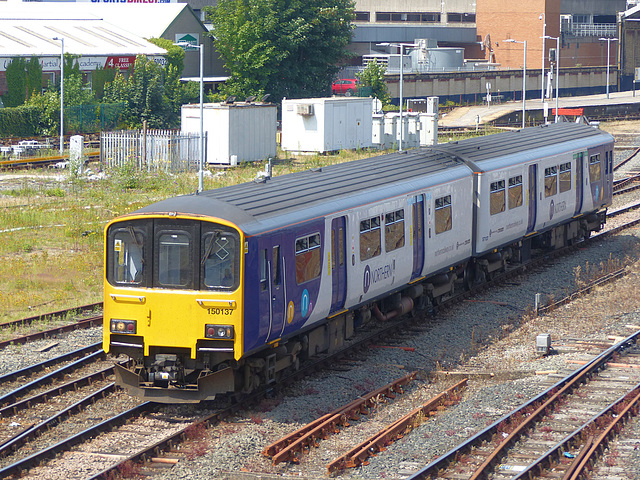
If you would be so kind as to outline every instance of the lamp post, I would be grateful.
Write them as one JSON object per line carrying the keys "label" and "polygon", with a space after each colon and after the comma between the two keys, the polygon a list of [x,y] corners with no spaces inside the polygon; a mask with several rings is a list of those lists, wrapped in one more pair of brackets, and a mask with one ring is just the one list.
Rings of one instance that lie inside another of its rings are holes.
{"label": "lamp post", "polygon": [[545,60],[546,38],[546,16],[543,12],[538,19],[543,20],[543,25],[542,48],[542,58],[541,79],[541,102],[544,102],[545,78]]}
{"label": "lamp post", "polygon": [[558,90],[559,84],[559,73],[560,51],[560,37],[545,36],[544,38],[550,39],[552,40],[556,40],[556,78],[555,93],[556,97],[555,118],[555,123],[559,122],[558,121],[558,112],[559,104],[558,100],[559,94]]}
{"label": "lamp post", "polygon": [[609,99],[609,95],[610,73],[610,44],[612,41],[616,41],[619,39],[617,38],[599,38],[600,41],[607,41],[607,66],[606,89],[606,95],[607,99]]}
{"label": "lamp post", "polygon": [[203,175],[204,153],[204,132],[203,109],[203,75],[204,53],[204,44],[195,45],[187,42],[179,42],[173,44],[182,47],[191,47],[199,49],[199,80],[200,84],[199,88],[200,132],[199,170],[198,177],[198,192],[203,191]]}
{"label": "lamp post", "polygon": [[391,43],[386,42],[377,44],[379,46],[387,46],[398,47],[400,52],[400,81],[399,92],[400,100],[399,98],[400,106],[400,127],[399,146],[398,151],[402,151],[403,131],[403,74],[404,66],[403,61],[404,51],[404,47],[416,47],[417,45],[413,44]]}
{"label": "lamp post", "polygon": [[61,156],[63,154],[64,144],[64,81],[64,37],[54,37],[53,39],[61,42],[60,69],[60,139],[59,152]]}
{"label": "lamp post", "polygon": [[524,56],[523,73],[522,96],[522,128],[525,128],[526,103],[526,73],[527,51],[527,41],[519,41],[512,39],[508,39],[503,42],[510,43],[520,43],[524,45]]}

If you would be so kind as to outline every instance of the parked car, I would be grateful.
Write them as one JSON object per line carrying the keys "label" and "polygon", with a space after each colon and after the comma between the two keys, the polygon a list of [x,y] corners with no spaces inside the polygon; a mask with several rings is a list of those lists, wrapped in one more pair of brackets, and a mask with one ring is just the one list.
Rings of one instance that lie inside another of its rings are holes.
{"label": "parked car", "polygon": [[356,79],[338,79],[332,83],[331,89],[333,95],[341,95],[350,96],[356,93],[359,86]]}

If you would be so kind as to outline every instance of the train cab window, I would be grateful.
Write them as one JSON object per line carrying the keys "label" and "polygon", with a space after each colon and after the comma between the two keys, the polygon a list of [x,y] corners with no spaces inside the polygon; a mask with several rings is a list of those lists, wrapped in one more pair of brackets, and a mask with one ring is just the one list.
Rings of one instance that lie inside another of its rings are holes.
{"label": "train cab window", "polygon": [[545,197],[549,197],[555,195],[557,192],[557,167],[553,166],[545,169],[545,180],[544,182],[545,186],[544,191],[545,189]]}
{"label": "train cab window", "polygon": [[295,239],[295,246],[296,282],[301,284],[320,277],[322,260],[321,253],[321,238],[319,233]]}
{"label": "train cab window", "polygon": [[360,260],[364,261],[374,257],[380,255],[381,251],[380,217],[376,216],[360,222]]}
{"label": "train cab window", "polygon": [[511,209],[521,206],[523,202],[523,192],[522,177],[523,176],[519,175],[514,177],[509,178],[508,205],[510,210]]}
{"label": "train cab window", "polygon": [[160,235],[158,239],[158,282],[160,286],[169,287],[189,287],[193,278],[190,253],[191,247],[191,239],[186,233],[174,232],[168,232]]}
{"label": "train cab window", "polygon": [[109,280],[114,284],[139,285],[143,282],[144,267],[145,241],[146,240],[144,232],[132,226],[125,228],[119,228],[109,234],[109,249],[110,267],[108,271]]}
{"label": "train cab window", "polygon": [[559,189],[560,193],[562,193],[571,190],[571,162],[566,162],[568,163],[561,164],[559,168]]}
{"label": "train cab window", "polygon": [[203,231],[201,243],[201,263],[202,271],[201,276],[204,289],[220,289],[224,290],[236,288],[238,284],[239,257],[238,259],[239,240],[236,234],[231,231],[216,228],[212,230]]}
{"label": "train cab window", "polygon": [[404,246],[405,242],[404,235],[405,230],[404,219],[404,210],[402,209],[385,215],[385,250],[388,252],[395,250]]}
{"label": "train cab window", "polygon": [[452,229],[452,215],[451,194],[446,196],[435,199],[435,233],[439,234]]}
{"label": "train cab window", "polygon": [[505,211],[506,200],[505,183],[504,179],[496,182],[492,182],[490,185],[490,214],[494,215]]}
{"label": "train cab window", "polygon": [[601,173],[600,154],[590,155],[590,182],[593,183],[599,181],[601,177]]}

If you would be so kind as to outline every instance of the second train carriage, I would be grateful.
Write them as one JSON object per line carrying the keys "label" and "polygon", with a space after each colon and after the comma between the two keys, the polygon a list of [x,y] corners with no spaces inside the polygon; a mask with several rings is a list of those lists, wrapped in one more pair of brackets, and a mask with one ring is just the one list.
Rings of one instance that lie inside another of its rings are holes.
{"label": "second train carriage", "polygon": [[125,353],[134,360],[132,368],[117,367],[118,382],[137,395],[162,402],[186,402],[213,398],[220,393],[251,390],[274,380],[281,370],[295,369],[301,359],[338,348],[358,324],[374,317],[385,319],[436,302],[463,277],[472,281],[527,255],[533,241],[548,247],[575,241],[600,228],[612,194],[612,136],[591,127],[572,123],[532,128],[401,153],[387,155],[165,200],[111,221],[105,231],[104,349],[114,354]]}

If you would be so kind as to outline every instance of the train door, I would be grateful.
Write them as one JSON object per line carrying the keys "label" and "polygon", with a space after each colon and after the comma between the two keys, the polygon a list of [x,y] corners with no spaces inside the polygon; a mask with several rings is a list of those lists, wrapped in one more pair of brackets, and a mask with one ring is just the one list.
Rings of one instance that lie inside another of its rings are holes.
{"label": "train door", "polygon": [[413,256],[412,280],[420,276],[423,269],[424,261],[424,194],[421,194],[408,199],[412,209],[412,222],[413,230],[412,234]]}
{"label": "train door", "polygon": [[346,217],[343,216],[332,220],[331,233],[331,263],[332,285],[332,297],[331,312],[335,312],[344,308],[347,286],[346,253]]}
{"label": "train door", "polygon": [[576,167],[576,206],[574,214],[576,215],[580,213],[582,209],[583,201],[583,197],[584,185],[583,187],[584,154],[583,152],[574,155]]}
{"label": "train door", "polygon": [[528,192],[528,219],[527,234],[533,232],[535,228],[536,221],[537,203],[537,165],[529,165]]}
{"label": "train door", "polygon": [[264,238],[259,242],[260,260],[260,326],[268,326],[266,342],[279,339],[284,329],[285,302],[284,273],[285,265],[281,250],[281,235]]}

